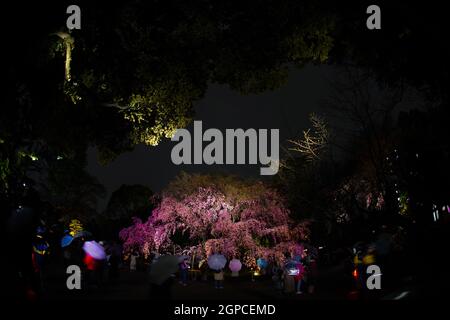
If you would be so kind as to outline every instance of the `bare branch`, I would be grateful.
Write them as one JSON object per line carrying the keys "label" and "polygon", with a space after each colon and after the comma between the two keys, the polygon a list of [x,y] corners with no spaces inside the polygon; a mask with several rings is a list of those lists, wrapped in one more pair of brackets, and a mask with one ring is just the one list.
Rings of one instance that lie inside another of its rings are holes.
{"label": "bare branch", "polygon": [[328,144],[329,140],[329,132],[328,127],[324,119],[314,114],[310,114],[310,121],[313,128],[303,131],[303,137],[295,140],[288,140],[293,146],[288,149],[296,152],[303,154],[309,161],[320,160],[321,154]]}

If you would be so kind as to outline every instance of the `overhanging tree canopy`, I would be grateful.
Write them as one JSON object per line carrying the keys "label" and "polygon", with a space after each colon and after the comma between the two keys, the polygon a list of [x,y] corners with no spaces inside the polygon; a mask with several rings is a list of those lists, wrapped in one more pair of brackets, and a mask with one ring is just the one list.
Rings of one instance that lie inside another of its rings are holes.
{"label": "overhanging tree canopy", "polygon": [[260,92],[278,87],[287,79],[287,64],[292,63],[301,66],[310,62],[325,62],[332,44],[333,19],[324,6],[314,4],[310,1],[263,1],[227,2],[203,1],[194,3],[175,0],[152,2],[139,0],[113,5],[100,1],[83,1],[76,3],[81,9],[81,30],[66,31],[66,9],[70,2],[28,4],[25,8],[17,2],[8,9],[8,26],[4,41],[9,44],[3,59],[6,82],[5,95],[2,95],[2,115],[0,122],[1,181],[3,189],[8,187],[8,179],[18,175],[14,167],[29,167],[18,159],[17,152],[32,148],[37,142],[43,142],[37,155],[48,154],[52,161],[59,155],[83,154],[89,144],[96,146],[100,152],[100,160],[106,162],[139,143],[156,145],[165,137],[170,137],[176,129],[187,126],[193,115],[193,103],[204,95],[208,84],[212,82],[227,84],[243,93]]}

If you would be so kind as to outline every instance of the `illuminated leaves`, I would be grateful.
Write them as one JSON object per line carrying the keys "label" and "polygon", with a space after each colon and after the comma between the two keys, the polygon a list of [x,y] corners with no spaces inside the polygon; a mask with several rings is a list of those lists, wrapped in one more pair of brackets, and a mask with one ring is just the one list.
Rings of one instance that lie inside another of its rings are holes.
{"label": "illuminated leaves", "polygon": [[9,159],[0,159],[0,190],[7,189],[8,187],[8,177],[10,173]]}
{"label": "illuminated leaves", "polygon": [[77,219],[72,219],[69,224],[69,233],[71,236],[75,236],[78,233],[84,230],[82,223]]}
{"label": "illuminated leaves", "polygon": [[162,139],[171,137],[177,128],[187,127],[193,116],[193,103],[203,96],[209,83],[214,82],[227,84],[244,94],[263,92],[276,89],[287,81],[288,65],[293,62],[299,66],[309,62],[325,62],[332,47],[331,34],[333,27],[332,18],[327,15],[316,18],[316,8],[306,3],[294,1],[284,6],[269,1],[264,5],[254,2],[230,5],[209,1],[199,4],[178,4],[177,8],[137,1],[130,4],[125,4],[118,10],[91,13],[97,18],[88,20],[81,32],[74,34],[78,49],[73,51],[70,78],[84,87],[86,93],[69,86],[65,92],[71,99],[72,103],[79,103],[85,96],[94,97],[105,105],[116,107],[129,129],[122,138],[133,144],[157,145]]}

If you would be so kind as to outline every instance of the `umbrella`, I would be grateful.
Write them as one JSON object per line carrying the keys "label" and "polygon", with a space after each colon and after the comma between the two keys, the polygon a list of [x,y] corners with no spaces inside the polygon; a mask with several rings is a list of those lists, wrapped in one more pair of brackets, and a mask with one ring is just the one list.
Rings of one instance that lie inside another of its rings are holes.
{"label": "umbrella", "polygon": [[267,260],[262,258],[259,258],[257,261],[257,265],[260,269],[264,269],[267,268],[268,264]]}
{"label": "umbrella", "polygon": [[63,248],[69,246],[72,242],[74,238],[70,235],[69,236],[68,234],[64,236],[61,240],[61,247]]}
{"label": "umbrella", "polygon": [[87,231],[81,231],[77,233],[76,233],[73,238],[78,238],[82,237],[87,238],[92,236],[93,235],[89,232]]}
{"label": "umbrella", "polygon": [[208,259],[208,265],[211,269],[216,270],[220,270],[224,268],[226,264],[227,260],[226,260],[225,256],[224,256],[220,254],[212,254]]}
{"label": "umbrella", "polygon": [[178,270],[179,260],[178,256],[169,255],[159,256],[158,260],[151,265],[149,275],[149,281],[155,284],[160,285],[170,277],[174,273]]}
{"label": "umbrella", "polygon": [[178,258],[179,263],[181,263],[186,260],[190,260],[190,257],[187,255],[179,255]]}
{"label": "umbrella", "polygon": [[83,250],[93,258],[97,260],[102,260],[106,259],[106,254],[104,249],[100,244],[95,241],[86,241],[83,246]]}
{"label": "umbrella", "polygon": [[229,264],[229,267],[232,272],[236,272],[240,271],[242,267],[242,263],[237,259],[232,259]]}
{"label": "umbrella", "polygon": [[299,274],[300,272],[300,267],[301,267],[300,263],[290,260],[292,261],[288,261],[284,266],[284,267],[286,270],[288,275],[295,276]]}
{"label": "umbrella", "polygon": [[34,252],[38,253],[36,254],[44,255],[46,254],[48,247],[49,249],[49,244],[45,241],[41,239],[39,239],[38,242],[33,245]]}

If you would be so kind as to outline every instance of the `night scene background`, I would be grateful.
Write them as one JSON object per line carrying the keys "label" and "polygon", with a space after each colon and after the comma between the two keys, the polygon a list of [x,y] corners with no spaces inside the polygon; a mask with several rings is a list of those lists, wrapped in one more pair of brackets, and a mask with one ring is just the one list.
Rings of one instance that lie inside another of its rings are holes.
{"label": "night scene background", "polygon": [[[2,21],[2,84],[0,128],[0,191],[3,295],[15,301],[58,300],[188,299],[359,300],[441,298],[449,284],[447,254],[450,234],[449,99],[449,54],[447,14],[442,5],[391,1],[350,1],[345,3],[303,0],[193,1],[133,1],[117,2],[99,1],[12,3],[4,7]],[[193,121],[202,121],[203,129],[279,129],[279,169],[276,175],[260,176],[260,164],[175,165],[171,159],[175,130],[185,128],[193,134]],[[381,29],[367,29],[367,9],[373,3],[381,8]],[[75,3],[81,10],[81,28],[69,30],[67,7]],[[367,268],[374,265],[380,269],[381,289],[370,289]],[[80,288],[69,289],[67,266],[79,266]]]}

